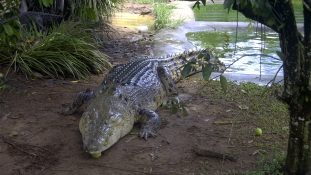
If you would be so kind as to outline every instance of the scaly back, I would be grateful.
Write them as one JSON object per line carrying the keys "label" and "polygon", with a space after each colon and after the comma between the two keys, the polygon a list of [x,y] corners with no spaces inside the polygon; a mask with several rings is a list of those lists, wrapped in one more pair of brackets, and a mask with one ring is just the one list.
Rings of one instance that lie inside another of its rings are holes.
{"label": "scaly back", "polygon": [[[124,85],[129,84],[136,86],[140,81],[149,75],[153,72],[155,72],[157,67],[161,66],[167,69],[170,74],[175,82],[176,82],[182,79],[182,75],[181,72],[183,68],[181,67],[189,62],[193,62],[193,67],[189,74],[193,74],[201,71],[202,64],[212,63],[221,64],[210,49],[201,49],[199,50],[188,50],[180,53],[168,55],[166,57],[154,58],[150,57],[138,58],[127,63],[122,65],[117,66],[110,70],[107,77],[103,83],[105,84],[109,82],[113,82],[120,83]],[[208,62],[203,58],[208,55],[211,58]]]}

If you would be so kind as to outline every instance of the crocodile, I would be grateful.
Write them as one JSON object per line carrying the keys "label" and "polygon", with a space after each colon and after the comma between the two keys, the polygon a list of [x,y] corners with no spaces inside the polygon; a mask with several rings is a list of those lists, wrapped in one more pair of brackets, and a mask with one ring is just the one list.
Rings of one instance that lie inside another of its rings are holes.
{"label": "crocodile", "polygon": [[21,25],[27,29],[30,29],[33,24],[37,25],[37,27],[41,30],[46,30],[46,27],[48,27],[52,25],[54,23],[58,23],[61,21],[62,17],[63,16],[58,15],[41,12],[29,11],[28,11],[8,19],[0,19],[0,22],[3,23],[10,22],[8,21],[19,19]]}
{"label": "crocodile", "polygon": [[192,73],[200,71],[200,64],[206,61],[201,57],[208,56],[217,64],[221,64],[210,49],[198,49],[190,50],[177,54],[168,55],[168,57],[152,58],[147,57],[135,59],[125,64],[114,67],[108,73],[100,86],[96,90],[88,89],[84,90],[77,95],[71,106],[60,111],[61,114],[70,115],[82,105],[86,103],[86,107],[79,124],[79,128],[82,136],[84,150],[92,155],[97,155],[109,148],[121,138],[126,135],[132,130],[134,123],[141,122],[142,126],[140,132],[140,137],[146,140],[150,136],[156,137],[155,132],[159,130],[161,123],[161,119],[155,111],[159,107],[163,104],[168,102],[170,104],[179,103],[177,88],[175,83],[182,78],[180,67],[191,61],[196,61],[197,65],[193,67]]}

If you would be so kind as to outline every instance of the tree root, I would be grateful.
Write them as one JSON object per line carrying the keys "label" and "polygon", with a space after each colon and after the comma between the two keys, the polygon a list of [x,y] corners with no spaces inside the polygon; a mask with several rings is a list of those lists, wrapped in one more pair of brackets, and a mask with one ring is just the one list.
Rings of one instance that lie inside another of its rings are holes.
{"label": "tree root", "polygon": [[2,136],[0,136],[2,141],[6,143],[7,143],[12,146],[18,150],[22,152],[33,156],[38,156],[34,153],[30,153],[26,151],[25,151],[18,147],[14,144],[6,140],[4,140]]}
{"label": "tree root", "polygon": [[237,157],[233,155],[228,154],[218,153],[213,151],[201,149],[197,147],[195,148],[194,149],[195,153],[200,156],[212,157],[216,157],[221,159],[225,159],[235,162],[237,161]]}

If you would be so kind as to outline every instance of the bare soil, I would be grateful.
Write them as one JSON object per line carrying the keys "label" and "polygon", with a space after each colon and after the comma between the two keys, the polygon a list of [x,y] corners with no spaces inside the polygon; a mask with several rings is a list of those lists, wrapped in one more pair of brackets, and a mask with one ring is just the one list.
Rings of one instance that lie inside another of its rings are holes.
{"label": "bare soil", "polygon": [[[62,80],[44,79],[28,80],[21,76],[10,74],[7,83],[10,87],[11,92],[5,91],[0,96],[0,175],[24,174],[28,175],[39,174],[49,175],[86,174],[164,174],[239,174],[254,167],[260,158],[258,154],[253,154],[258,148],[252,145],[253,136],[241,139],[246,142],[233,142],[232,135],[236,135],[243,131],[228,125],[215,125],[214,121],[224,121],[239,120],[234,113],[219,113],[228,109],[238,110],[235,103],[223,100],[215,105],[210,96],[194,95],[199,86],[192,80],[186,80],[177,84],[181,100],[185,101],[192,97],[190,101],[186,106],[189,112],[189,116],[183,117],[181,112],[173,115],[168,108],[156,111],[163,118],[163,124],[156,138],[150,137],[147,141],[138,138],[139,124],[135,125],[131,133],[121,139],[114,145],[103,153],[99,159],[94,159],[83,150],[81,135],[78,128],[79,120],[83,112],[83,108],[72,115],[68,116],[59,115],[57,111],[69,106],[78,92],[87,88],[97,88],[104,78],[104,75],[95,75],[86,81],[73,83],[69,80]],[[119,27],[114,27],[121,33],[103,47],[103,51],[111,56],[110,61],[116,64],[123,63],[138,56],[149,56],[152,38],[151,34],[140,34],[130,29]],[[237,162],[209,156],[198,156],[193,150],[197,147],[220,153],[224,153],[236,156]],[[140,36],[139,40],[131,41],[135,36]],[[4,68],[0,68],[0,72],[4,73]],[[15,136],[11,131],[17,132]]]}

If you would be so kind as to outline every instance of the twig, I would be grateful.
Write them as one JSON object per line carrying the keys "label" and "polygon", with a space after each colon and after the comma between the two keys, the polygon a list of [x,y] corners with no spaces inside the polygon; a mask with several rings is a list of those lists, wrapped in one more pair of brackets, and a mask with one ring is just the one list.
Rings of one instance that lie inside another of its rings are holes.
{"label": "twig", "polygon": [[140,150],[133,153],[130,153],[130,154],[126,156],[126,158],[134,155],[145,151],[150,149],[154,149],[151,147],[146,147],[148,148],[144,148]]}
{"label": "twig", "polygon": [[[264,54],[246,54],[242,55],[242,56],[238,58],[230,64],[227,66],[225,68],[220,74],[214,77],[210,78],[210,80],[209,80],[196,91],[187,101],[181,103],[183,104],[181,105],[189,103],[190,100],[202,90],[206,86],[213,80],[223,75],[226,70],[230,68],[233,64],[240,60],[244,57],[249,56],[264,56],[272,58],[276,60],[281,60],[278,58],[274,57],[270,55]],[[280,67],[278,71],[281,69]],[[193,74],[197,73],[199,72],[196,72]],[[188,76],[190,76],[189,74]]]}
{"label": "twig", "polygon": [[237,157],[233,155],[226,154],[214,152],[209,150],[204,150],[197,147],[195,148],[194,149],[194,150],[197,155],[209,157],[215,157],[223,159],[225,159],[236,162],[237,161]]}
{"label": "twig", "polygon": [[4,140],[2,136],[0,136],[3,142],[5,142],[17,149],[22,152],[30,155],[37,156],[36,154],[27,152],[21,149],[14,144],[6,140]]}
{"label": "twig", "polygon": [[114,169],[122,171],[130,172],[134,172],[147,174],[149,172],[147,171],[142,171],[130,169],[120,168],[115,167],[102,164],[95,164],[83,163],[83,165],[95,166],[107,168]]}

